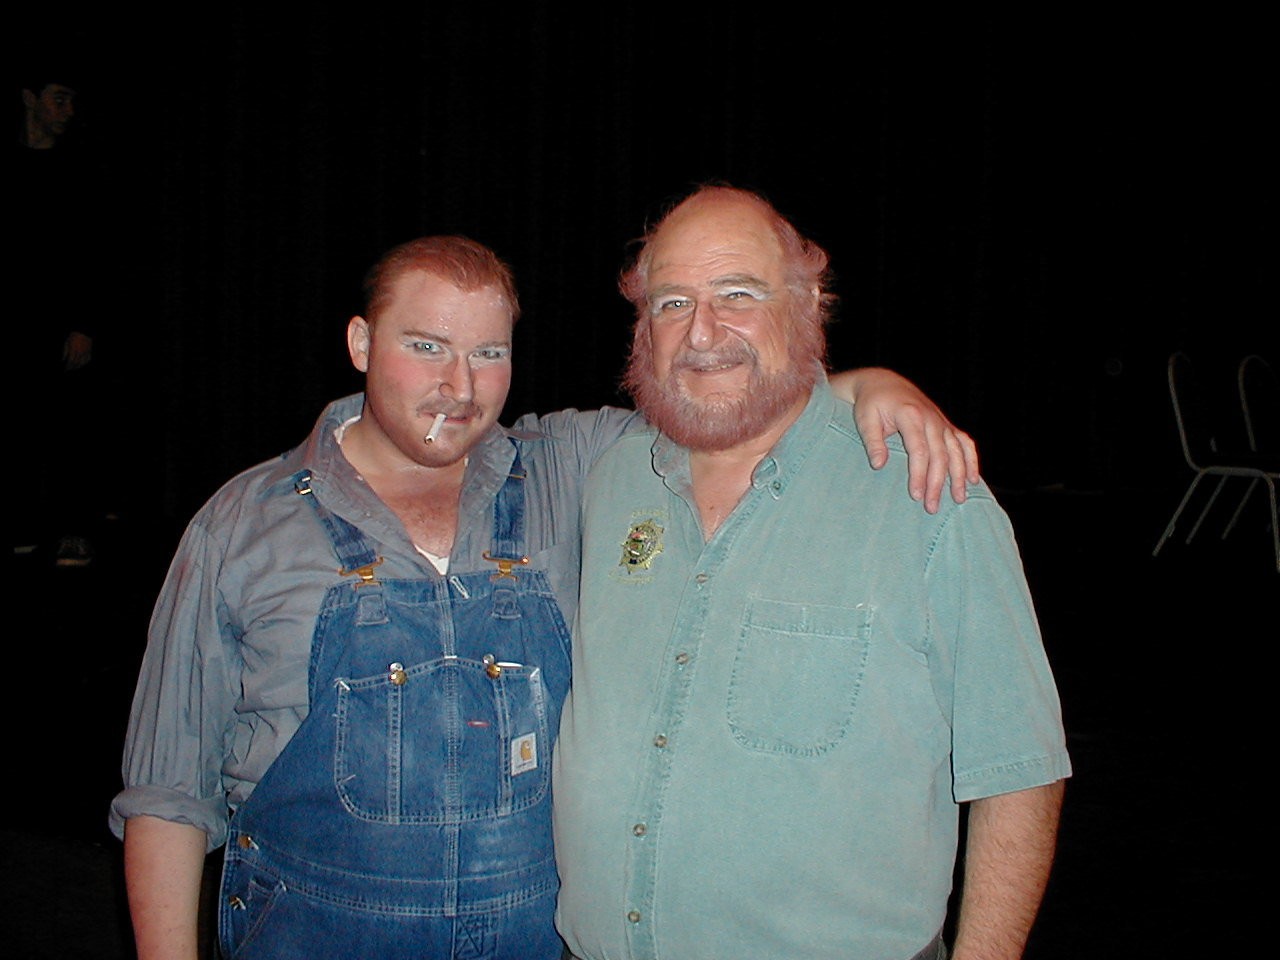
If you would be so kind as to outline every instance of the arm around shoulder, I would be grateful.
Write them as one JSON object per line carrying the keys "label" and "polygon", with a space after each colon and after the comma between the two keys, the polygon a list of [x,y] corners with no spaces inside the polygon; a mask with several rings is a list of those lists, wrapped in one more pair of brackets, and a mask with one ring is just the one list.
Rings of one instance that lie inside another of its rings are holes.
{"label": "arm around shoulder", "polygon": [[625,434],[647,428],[648,424],[643,415],[635,410],[606,406],[598,409],[584,411],[570,408],[543,415],[528,414],[521,417],[513,424],[512,430],[540,432],[558,442],[562,456],[575,458],[579,474],[584,476],[597,459]]}
{"label": "arm around shoulder", "polygon": [[957,428],[917,386],[893,371],[882,368],[860,368],[829,375],[828,380],[836,396],[854,404],[854,414],[871,466],[877,470],[888,461],[888,449],[884,441],[889,434],[899,433],[908,456],[908,488],[912,498],[923,502],[926,510],[932,514],[938,511],[943,488],[949,477],[951,497],[958,503],[966,499],[966,483],[976,483],[980,479],[977,449],[972,437]]}

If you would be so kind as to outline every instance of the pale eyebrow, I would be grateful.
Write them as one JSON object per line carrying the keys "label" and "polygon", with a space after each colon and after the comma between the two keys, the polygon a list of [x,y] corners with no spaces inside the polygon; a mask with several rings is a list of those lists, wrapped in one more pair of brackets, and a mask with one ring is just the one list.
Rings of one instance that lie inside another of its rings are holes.
{"label": "pale eyebrow", "polygon": [[673,284],[664,284],[655,288],[647,293],[647,299],[651,301],[675,294],[685,294],[688,288],[681,285]]}
{"label": "pale eyebrow", "polygon": [[[736,287],[744,287],[764,295],[770,295],[774,292],[772,286],[762,278],[748,274],[731,274],[713,279],[709,284],[714,290]],[[676,284],[664,284],[655,288],[647,294],[647,299],[651,301],[672,295],[688,295],[690,288],[684,285]]]}
{"label": "pale eyebrow", "polygon": [[747,274],[732,274],[722,277],[718,277],[711,282],[711,286],[718,289],[728,287],[746,287],[764,294],[769,294],[773,292],[770,284],[762,278]]}

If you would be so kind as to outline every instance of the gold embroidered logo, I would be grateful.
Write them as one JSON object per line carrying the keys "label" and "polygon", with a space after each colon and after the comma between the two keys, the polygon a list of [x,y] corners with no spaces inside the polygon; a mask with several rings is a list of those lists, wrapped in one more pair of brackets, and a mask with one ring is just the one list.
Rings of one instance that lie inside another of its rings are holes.
{"label": "gold embroidered logo", "polygon": [[632,569],[648,569],[657,555],[662,552],[661,535],[664,529],[653,520],[647,520],[633,526],[622,545],[622,557],[619,565]]}

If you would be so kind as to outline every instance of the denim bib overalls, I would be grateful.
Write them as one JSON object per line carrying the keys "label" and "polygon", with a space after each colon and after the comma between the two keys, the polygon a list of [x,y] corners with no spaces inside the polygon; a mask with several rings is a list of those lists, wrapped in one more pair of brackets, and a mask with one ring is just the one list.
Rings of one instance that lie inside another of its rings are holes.
{"label": "denim bib overalls", "polygon": [[359,530],[319,504],[301,474],[296,489],[312,502],[349,579],[327,590],[311,644],[308,717],[231,821],[219,908],[219,938],[227,960],[246,958],[560,958],[561,946],[553,921],[557,882],[551,834],[550,760],[570,671],[568,631],[544,573],[523,568],[524,479],[518,454],[494,506],[493,570],[414,580],[378,580],[378,557]]}

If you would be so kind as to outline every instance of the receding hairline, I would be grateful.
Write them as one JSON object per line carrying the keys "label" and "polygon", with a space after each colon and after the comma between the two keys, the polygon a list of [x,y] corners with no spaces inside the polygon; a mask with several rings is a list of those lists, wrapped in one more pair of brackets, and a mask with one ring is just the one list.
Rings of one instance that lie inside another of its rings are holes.
{"label": "receding hairline", "polygon": [[637,318],[644,316],[648,277],[653,265],[654,252],[662,230],[707,203],[731,203],[751,208],[761,216],[782,261],[785,280],[793,295],[803,302],[809,302],[815,318],[821,325],[829,321],[836,299],[830,290],[829,257],[822,247],[800,234],[793,224],[764,196],[750,190],[719,183],[700,186],[688,195],[670,205],[660,219],[639,238],[640,250],[619,277],[619,290],[635,309]]}
{"label": "receding hairline", "polygon": [[490,248],[467,237],[456,235],[438,235],[418,238],[399,245],[386,253],[366,273],[363,286],[365,297],[365,319],[371,323],[390,300],[392,290],[404,276],[421,273],[436,277],[464,292],[470,292],[492,286],[496,289],[509,310],[513,326],[520,315],[520,306],[512,268]]}

